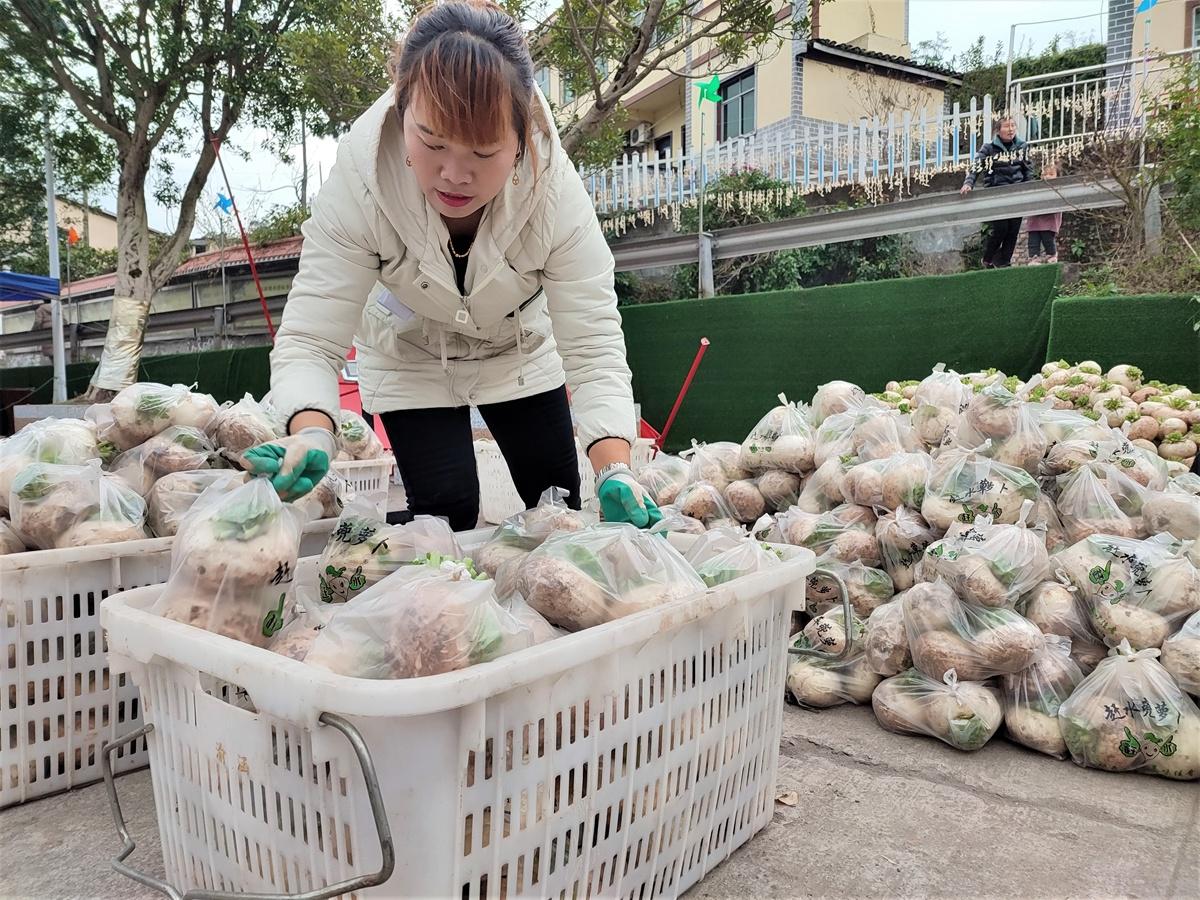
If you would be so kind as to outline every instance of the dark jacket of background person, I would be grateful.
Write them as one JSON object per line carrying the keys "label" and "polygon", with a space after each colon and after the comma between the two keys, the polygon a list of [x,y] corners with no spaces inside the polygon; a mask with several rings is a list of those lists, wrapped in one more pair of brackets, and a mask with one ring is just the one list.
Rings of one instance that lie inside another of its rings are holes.
{"label": "dark jacket of background person", "polygon": [[965,187],[974,187],[977,178],[983,173],[983,184],[988,187],[1021,183],[1032,180],[1032,173],[1028,158],[1028,144],[1018,136],[1006,145],[998,135],[977,151],[974,163],[967,175],[964,183]]}

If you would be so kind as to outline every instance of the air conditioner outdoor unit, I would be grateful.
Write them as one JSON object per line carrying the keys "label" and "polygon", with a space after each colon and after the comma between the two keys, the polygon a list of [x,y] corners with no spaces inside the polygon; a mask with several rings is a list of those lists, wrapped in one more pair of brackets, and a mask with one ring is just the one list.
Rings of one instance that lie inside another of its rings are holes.
{"label": "air conditioner outdoor unit", "polygon": [[629,134],[629,145],[636,147],[648,143],[653,137],[653,131],[651,123],[643,122],[631,127]]}

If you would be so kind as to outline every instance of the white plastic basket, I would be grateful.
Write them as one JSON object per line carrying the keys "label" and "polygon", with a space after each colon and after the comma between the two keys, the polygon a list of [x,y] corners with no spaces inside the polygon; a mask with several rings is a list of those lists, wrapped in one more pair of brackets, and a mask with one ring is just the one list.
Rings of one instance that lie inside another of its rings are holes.
{"label": "white plastic basket", "polygon": [[389,453],[377,459],[359,460],[341,460],[332,462],[332,468],[347,484],[354,493],[386,509],[392,473],[395,466],[394,456]]}
{"label": "white plastic basket", "polygon": [[[172,538],[167,537],[67,549],[34,551],[0,557],[0,808],[100,780],[99,752],[102,744],[140,724],[141,716],[139,694],[125,674],[112,675],[105,659],[106,647],[99,620],[99,604],[112,593],[141,586],[163,584],[169,575]],[[336,519],[313,522],[306,528],[300,551],[307,555],[321,552]],[[121,773],[147,764],[144,740],[119,748],[112,767]]]}
{"label": "white plastic basket", "polygon": [[[380,897],[675,897],[696,882],[772,819],[791,611],[803,608],[806,576],[815,568],[813,554],[804,550],[775,570],[741,578],[701,594],[455,673],[399,682],[346,678],[145,612],[162,589],[145,588],[111,597],[101,608],[114,666],[128,672],[143,691],[155,798],[167,880],[179,892],[195,889],[323,896],[354,891]],[[123,864],[136,845],[125,829],[113,785],[114,810],[125,844],[115,868],[161,890],[171,888]],[[304,562],[297,577],[312,577],[312,561]]]}
{"label": "white plastic basket", "polygon": [[[492,524],[498,524],[526,508],[515,487],[506,462],[496,442],[488,440],[477,440],[474,444],[481,496],[480,510],[483,520]],[[581,500],[585,503],[594,498],[594,472],[584,450],[577,444],[581,482]],[[637,439],[631,449],[631,462],[635,472],[651,460],[653,453],[653,443],[647,439]]]}

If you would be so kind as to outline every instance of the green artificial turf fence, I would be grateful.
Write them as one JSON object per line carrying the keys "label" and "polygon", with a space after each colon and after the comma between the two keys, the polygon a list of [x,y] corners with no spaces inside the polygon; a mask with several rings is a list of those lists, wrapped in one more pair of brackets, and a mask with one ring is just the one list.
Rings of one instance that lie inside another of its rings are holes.
{"label": "green artificial turf fence", "polygon": [[[247,391],[259,399],[269,390],[269,345],[225,350],[143,357],[139,369],[139,380],[172,384],[197,385],[199,390],[211,394],[220,402],[240,399]],[[52,401],[52,368],[48,366],[9,368],[0,371],[0,388],[24,388],[35,389],[25,403],[48,403]],[[86,390],[95,366],[94,362],[67,365],[68,396],[77,396]]]}
{"label": "green artificial turf fence", "polygon": [[860,283],[808,289],[624,307],[622,313],[636,399],[641,403],[643,419],[661,429],[703,336],[712,341],[668,439],[668,448],[681,449],[692,440],[740,440],[783,392],[791,399],[809,401],[820,384],[837,379],[855,382],[868,391],[881,391],[888,380],[921,379],[939,362],[963,372],[995,366],[1007,374],[1030,378],[1046,360],[1052,298],[1058,283],[1058,266],[1037,266]]}
{"label": "green artificial turf fence", "polygon": [[1096,361],[1106,370],[1115,364],[1128,363],[1142,368],[1146,378],[1185,385],[1200,391],[1200,332],[1195,331],[1195,324],[1200,318],[1200,305],[1189,295],[1160,295],[1097,297],[1062,297],[1055,300],[1052,309],[1048,359],[1076,362],[1086,359]]}

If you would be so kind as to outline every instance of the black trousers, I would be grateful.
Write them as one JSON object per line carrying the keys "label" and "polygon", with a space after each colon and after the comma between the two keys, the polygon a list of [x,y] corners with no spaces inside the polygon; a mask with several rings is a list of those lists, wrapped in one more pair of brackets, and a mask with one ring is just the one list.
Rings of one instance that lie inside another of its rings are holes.
{"label": "black trousers", "polygon": [[1049,256],[1056,256],[1056,234],[1051,231],[1028,231],[1028,254],[1031,259],[1043,253]]}
{"label": "black trousers", "polygon": [[[395,456],[408,499],[408,512],[389,516],[389,522],[407,522],[417,515],[445,516],[455,532],[473,528],[479,523],[480,487],[474,452],[469,407],[390,411],[380,414]],[[580,509],[580,475],[566,389],[561,387],[535,396],[478,407],[503,456],[525,508],[533,508],[546,488],[559,487],[568,492],[568,505]]]}
{"label": "black trousers", "polygon": [[1011,265],[1011,260],[1018,239],[1022,218],[996,220],[988,223],[988,233],[984,243],[983,258],[984,267],[1006,267]]}

